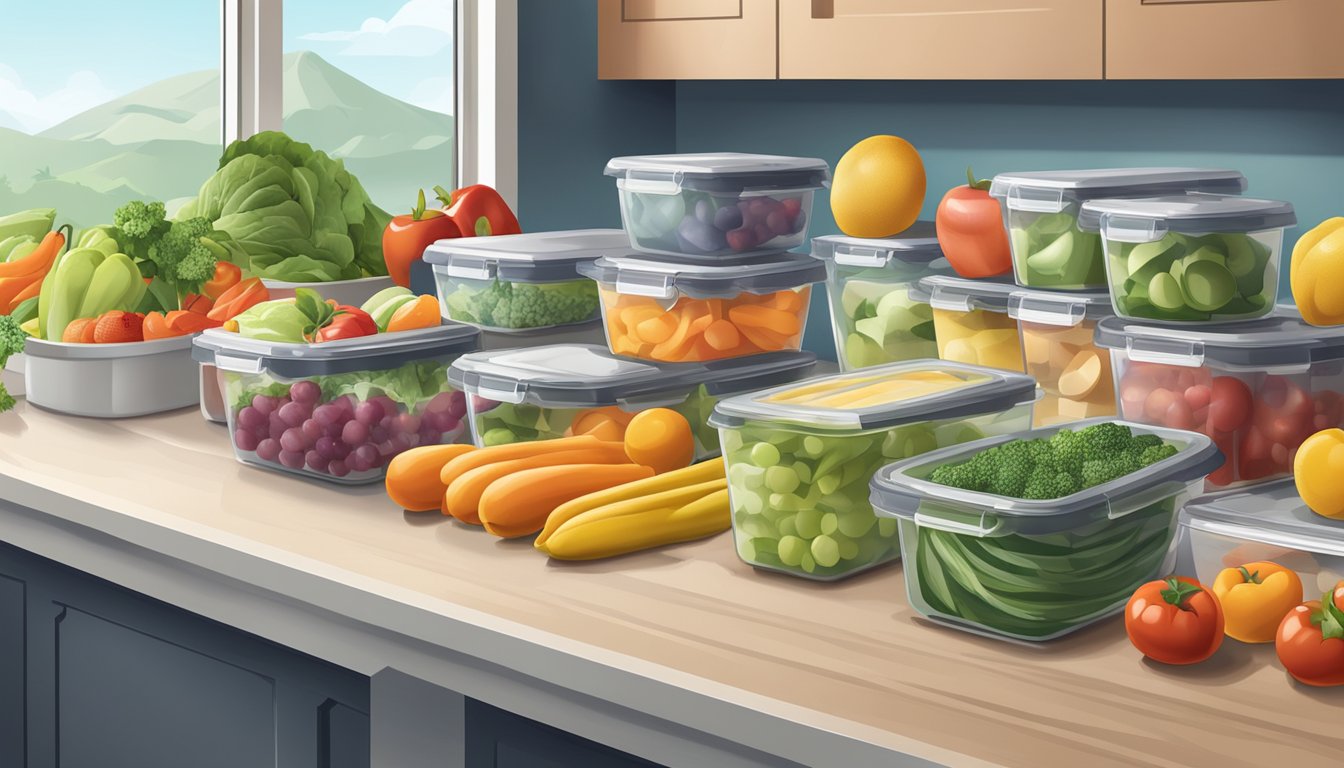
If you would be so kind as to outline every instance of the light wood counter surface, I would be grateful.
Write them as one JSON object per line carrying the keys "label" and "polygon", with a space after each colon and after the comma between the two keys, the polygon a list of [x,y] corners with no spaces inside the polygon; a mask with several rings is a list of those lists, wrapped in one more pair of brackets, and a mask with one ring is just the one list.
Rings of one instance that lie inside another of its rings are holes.
{"label": "light wood counter surface", "polygon": [[[117,422],[57,416],[23,404],[0,418],[0,493],[10,517],[0,517],[0,539],[21,545],[42,521],[122,542],[244,585],[243,592],[286,594],[336,618],[378,628],[422,659],[451,651],[488,667],[512,670],[543,687],[601,699],[655,719],[806,764],[829,768],[914,764],[1037,766],[1337,766],[1344,751],[1344,689],[1315,690],[1292,683],[1269,648],[1229,642],[1212,661],[1190,668],[1166,668],[1146,662],[1128,643],[1118,617],[1046,646],[1023,648],[928,625],[907,605],[900,565],[829,585],[755,571],[738,561],[729,535],[588,565],[551,563],[524,541],[500,541],[437,515],[403,513],[374,486],[352,489],[313,483],[244,466],[233,459],[224,427],[206,424],[195,410]],[[368,658],[315,637],[307,650],[372,675],[390,661],[380,649]],[[246,615],[247,606],[216,605],[164,583],[160,597],[206,615]],[[248,628],[297,646],[307,641],[260,620]],[[97,560],[68,564],[101,575]],[[465,679],[462,693],[487,696]]]}

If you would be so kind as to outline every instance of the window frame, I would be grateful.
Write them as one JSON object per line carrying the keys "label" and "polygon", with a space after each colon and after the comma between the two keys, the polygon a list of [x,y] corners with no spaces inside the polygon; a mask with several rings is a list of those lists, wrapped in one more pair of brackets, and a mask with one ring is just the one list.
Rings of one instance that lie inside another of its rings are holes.
{"label": "window frame", "polygon": [[[456,0],[455,51],[454,186],[480,182],[494,187],[516,210],[518,179],[517,73],[517,0]],[[282,129],[283,0],[221,0],[221,140],[223,145],[265,130]]]}

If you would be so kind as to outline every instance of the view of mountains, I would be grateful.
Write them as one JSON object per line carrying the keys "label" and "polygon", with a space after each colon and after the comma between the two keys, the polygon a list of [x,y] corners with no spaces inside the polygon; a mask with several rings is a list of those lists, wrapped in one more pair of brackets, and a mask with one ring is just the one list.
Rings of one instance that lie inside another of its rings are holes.
{"label": "view of mountains", "polygon": [[[82,226],[109,221],[113,209],[129,199],[158,199],[171,203],[194,196],[202,183],[216,170],[220,151],[220,84],[217,70],[174,76],[87,110],[34,136],[0,126],[0,212],[36,207],[57,207],[60,221]],[[397,210],[410,207],[415,187],[450,183],[453,118],[408,104],[366,85],[312,52],[286,53],[283,62],[283,114],[287,133],[344,161],[380,206]]]}

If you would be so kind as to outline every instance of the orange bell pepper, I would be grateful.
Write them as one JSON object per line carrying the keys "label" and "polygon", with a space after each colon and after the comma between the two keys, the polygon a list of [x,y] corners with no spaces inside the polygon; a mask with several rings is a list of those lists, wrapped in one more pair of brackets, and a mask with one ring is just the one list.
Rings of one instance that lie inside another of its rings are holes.
{"label": "orange bell pepper", "polygon": [[205,315],[186,310],[173,310],[166,314],[151,312],[145,316],[143,330],[145,340],[168,338],[186,335],[221,326],[223,322],[213,320]]}
{"label": "orange bell pepper", "polygon": [[217,261],[214,276],[202,286],[202,294],[215,301],[226,291],[241,281],[242,273],[238,266],[226,261]]}
{"label": "orange bell pepper", "polygon": [[213,308],[205,315],[211,320],[222,323],[234,317],[258,303],[269,300],[269,292],[260,278],[255,277],[240,282],[227,289],[215,299]]}
{"label": "orange bell pepper", "polygon": [[1228,636],[1245,643],[1273,643],[1280,623],[1303,599],[1303,585],[1295,572],[1276,563],[1264,560],[1222,570],[1215,579],[1213,590],[1224,610],[1226,621],[1225,631]]}

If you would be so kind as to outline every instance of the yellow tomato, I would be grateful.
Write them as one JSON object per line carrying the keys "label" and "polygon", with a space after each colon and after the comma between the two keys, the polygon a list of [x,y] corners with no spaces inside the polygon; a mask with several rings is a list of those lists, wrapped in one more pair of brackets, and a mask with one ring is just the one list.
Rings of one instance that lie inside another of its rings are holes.
{"label": "yellow tomato", "polygon": [[857,143],[842,156],[836,167],[831,186],[831,208],[838,227],[846,234],[854,237],[877,238],[898,234],[911,226],[919,216],[926,192],[926,178],[924,166],[918,153],[910,143],[898,137],[883,135],[870,137]]}
{"label": "yellow tomato", "polygon": [[1290,282],[1295,302],[1306,322],[1318,326],[1344,325],[1344,217],[1335,217],[1325,221],[1302,236],[1294,248],[1291,260]]}
{"label": "yellow tomato", "polygon": [[1332,428],[1315,433],[1301,444],[1294,458],[1293,472],[1297,491],[1308,507],[1318,514],[1333,519],[1344,519],[1344,430]]}
{"label": "yellow tomato", "polygon": [[1274,643],[1277,630],[1284,617],[1303,600],[1303,588],[1300,579],[1295,572],[1273,562],[1260,561],[1222,570],[1215,579],[1213,590],[1223,608],[1225,616],[1225,631],[1228,636],[1245,643]]}

